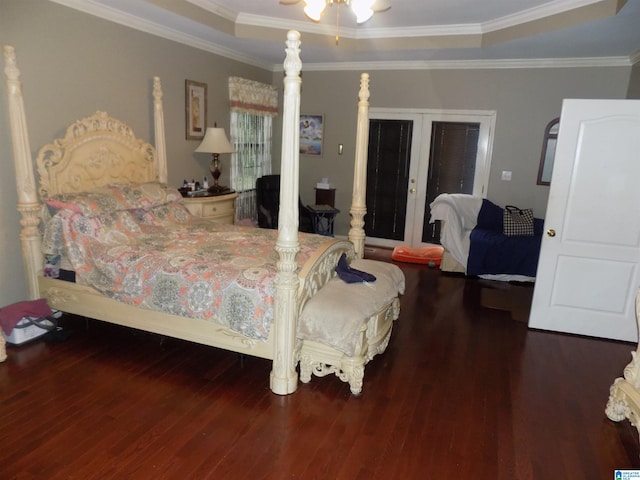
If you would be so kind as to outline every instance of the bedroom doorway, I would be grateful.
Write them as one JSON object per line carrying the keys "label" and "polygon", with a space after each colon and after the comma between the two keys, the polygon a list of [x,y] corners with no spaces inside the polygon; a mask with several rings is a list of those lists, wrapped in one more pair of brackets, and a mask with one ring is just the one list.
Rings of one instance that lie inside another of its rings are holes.
{"label": "bedroom doorway", "polygon": [[529,323],[531,328],[632,342],[638,342],[638,329],[636,319],[636,296],[640,282],[640,217],[631,211],[640,203],[640,191],[637,187],[637,179],[640,175],[639,150],[640,100],[597,100],[569,99],[563,101],[544,229]]}
{"label": "bedroom doorway", "polygon": [[370,111],[369,142],[367,180],[367,214],[365,218],[365,229],[368,243],[375,246],[392,247],[399,245],[409,245],[415,247],[439,243],[439,228],[429,223],[430,214],[429,205],[439,193],[468,193],[485,197],[489,176],[491,149],[495,120],[495,111],[441,111],[406,109],[371,109]]}

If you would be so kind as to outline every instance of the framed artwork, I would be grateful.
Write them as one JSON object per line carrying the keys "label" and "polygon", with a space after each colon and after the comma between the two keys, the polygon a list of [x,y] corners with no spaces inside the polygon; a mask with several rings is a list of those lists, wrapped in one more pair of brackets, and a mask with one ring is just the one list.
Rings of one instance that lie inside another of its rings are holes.
{"label": "framed artwork", "polygon": [[323,125],[324,127],[323,115],[300,115],[300,129],[299,152],[301,154],[321,156],[323,147]]}
{"label": "framed artwork", "polygon": [[186,139],[193,139],[200,140],[204,137],[207,126],[207,84],[189,80],[185,80],[185,101],[186,123]]}

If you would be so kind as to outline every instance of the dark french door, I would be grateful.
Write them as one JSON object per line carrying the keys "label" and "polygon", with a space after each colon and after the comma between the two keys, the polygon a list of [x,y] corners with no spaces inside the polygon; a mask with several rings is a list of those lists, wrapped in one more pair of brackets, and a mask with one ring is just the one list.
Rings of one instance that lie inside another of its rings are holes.
{"label": "dark french door", "polygon": [[[444,122],[433,122],[432,126],[429,158],[428,177],[426,187],[426,206],[430,205],[440,193],[459,193],[472,194],[473,192],[480,123]],[[429,209],[425,208],[423,212],[422,234],[421,241],[427,243],[440,243],[440,221],[429,224],[430,214]]]}
{"label": "dark french door", "polygon": [[367,172],[367,214],[365,218],[365,231],[368,236],[400,241],[404,240],[405,234],[407,199],[406,191],[409,180],[410,158],[412,143],[413,120],[394,120],[376,119],[370,121]]}
{"label": "dark french door", "polygon": [[492,123],[485,118],[476,119],[454,115],[433,115],[413,112],[396,114],[390,113],[371,114],[369,136],[367,182],[367,214],[365,218],[365,229],[369,243],[386,246],[403,244],[417,246],[439,242],[439,224],[429,224],[430,215],[429,204],[441,193],[465,193],[482,195],[486,190],[485,184],[488,177],[488,158],[486,144]]}

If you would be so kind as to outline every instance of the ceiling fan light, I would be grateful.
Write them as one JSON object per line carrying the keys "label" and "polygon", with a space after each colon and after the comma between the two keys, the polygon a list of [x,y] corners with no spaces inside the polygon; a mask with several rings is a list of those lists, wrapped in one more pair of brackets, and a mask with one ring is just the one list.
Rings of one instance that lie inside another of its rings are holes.
{"label": "ceiling fan light", "polygon": [[355,6],[351,7],[351,8],[356,15],[356,23],[363,23],[370,19],[373,15],[373,10],[370,8],[361,8],[360,10],[356,11]]}
{"label": "ceiling fan light", "polygon": [[350,5],[352,10],[356,16],[356,20],[358,24],[363,23],[370,19],[373,16],[374,12],[372,8],[376,0],[351,0]]}
{"label": "ceiling fan light", "polygon": [[304,8],[304,13],[312,20],[317,22],[320,21],[323,12],[326,6],[326,0],[305,0],[306,5]]}

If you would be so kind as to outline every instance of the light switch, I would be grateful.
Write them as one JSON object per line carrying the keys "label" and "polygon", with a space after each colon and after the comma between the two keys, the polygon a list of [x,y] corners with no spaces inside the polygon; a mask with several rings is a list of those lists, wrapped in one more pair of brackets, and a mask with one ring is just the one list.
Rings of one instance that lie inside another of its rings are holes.
{"label": "light switch", "polygon": [[512,172],[510,171],[502,171],[502,177],[501,177],[503,181],[511,181],[512,177]]}

